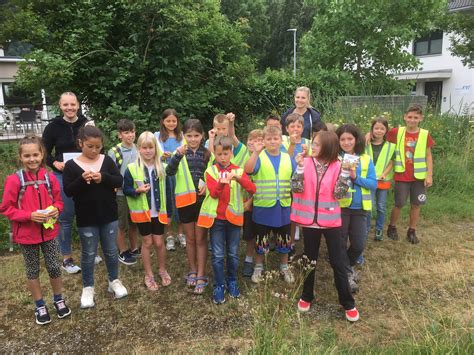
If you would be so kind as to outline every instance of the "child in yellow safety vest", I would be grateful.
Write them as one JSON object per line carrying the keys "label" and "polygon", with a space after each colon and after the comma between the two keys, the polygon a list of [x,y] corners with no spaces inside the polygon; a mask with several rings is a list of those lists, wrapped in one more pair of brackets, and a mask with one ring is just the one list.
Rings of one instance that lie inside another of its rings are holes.
{"label": "child in yellow safety vest", "polygon": [[[246,277],[251,277],[254,269],[253,262],[255,251],[255,241],[254,224],[252,218],[253,197],[246,194],[244,194],[244,209],[243,240],[246,241],[246,253],[244,263],[242,270],[242,275]],[[235,136],[235,131],[231,131],[234,148],[234,156],[231,161],[234,164],[244,169],[245,164],[255,149],[255,144],[258,142],[263,144],[263,131],[260,129],[256,129],[249,132],[247,139],[247,145],[245,145]]]}
{"label": "child in yellow safety vest", "polygon": [[410,106],[404,116],[406,127],[402,127],[392,128],[387,135],[387,140],[395,145],[394,177],[395,183],[394,189],[395,193],[395,204],[391,212],[390,223],[387,230],[387,236],[394,240],[398,240],[398,233],[395,225],[400,215],[401,209],[405,204],[409,195],[411,205],[409,217],[409,227],[407,233],[407,238],[410,243],[417,244],[419,240],[416,234],[416,228],[420,215],[420,206],[426,203],[426,189],[432,185],[433,166],[431,149],[434,144],[434,141],[428,131],[419,127],[423,119],[423,110],[417,105]]}
{"label": "child in yellow safety vest", "polygon": [[156,291],[159,287],[154,278],[151,263],[151,250],[154,245],[157,254],[159,269],[159,274],[162,286],[170,286],[171,278],[166,269],[166,250],[163,239],[164,229],[168,221],[166,205],[165,175],[155,136],[150,132],[146,131],[140,135],[137,142],[138,152],[138,160],[128,165],[124,177],[123,193],[126,195],[132,221],[137,224],[138,229],[143,238],[141,252],[145,274],[144,282],[149,291]]}
{"label": "child in yellow safety vest", "polygon": [[[377,188],[373,195],[372,200],[376,207],[377,215],[376,214],[375,236],[374,240],[379,241],[383,241],[383,230],[385,218],[385,211],[387,195],[391,185],[390,181],[393,175],[393,163],[392,161],[395,149],[395,144],[386,141],[386,134],[388,131],[388,122],[385,118],[377,117],[372,121],[370,135],[371,133],[371,142],[366,145],[366,152],[371,158],[374,164],[377,178]],[[367,219],[367,230],[370,231],[372,211],[369,211]]]}
{"label": "child in yellow safety vest", "polygon": [[[210,229],[210,236],[212,251],[212,265],[214,273],[214,285],[213,300],[216,305],[225,302],[224,292],[227,291],[232,298],[240,297],[240,291],[237,282],[237,271],[239,259],[239,253],[240,231],[243,224],[244,212],[243,191],[252,194],[256,192],[255,186],[241,168],[231,163],[232,153],[232,141],[230,137],[220,136],[214,142],[215,164],[206,169],[206,183],[208,192],[201,208],[198,225]],[[226,255],[227,259],[227,275],[225,276],[224,260]]]}
{"label": "child in yellow safety vest", "polygon": [[[176,150],[176,149],[184,144],[184,139],[181,128],[181,123],[175,109],[169,108],[162,112],[160,122],[160,131],[154,133],[158,143],[159,148],[162,153],[162,160],[168,164],[172,155]],[[167,201],[168,225],[165,229],[166,233],[166,249],[171,251],[176,249],[175,245],[176,239],[177,239],[182,248],[186,247],[186,240],[182,223],[179,223],[178,213],[176,207],[174,191],[176,186],[175,176],[166,176],[166,193]],[[178,225],[176,235],[174,235],[171,223],[174,222]]]}
{"label": "child in yellow safety vest", "polygon": [[[364,250],[367,238],[367,214],[372,208],[372,202],[371,191],[375,191],[377,187],[377,181],[374,166],[371,159],[365,152],[365,147],[364,140],[360,131],[354,124],[345,124],[336,130],[340,143],[341,153],[343,156],[343,165],[350,164],[351,187],[348,192],[345,198],[340,200],[342,219],[342,234],[346,244],[349,239],[350,245],[347,251],[350,265],[347,269],[351,291],[356,292],[358,288],[357,281],[357,275],[353,267]],[[349,161],[350,155],[352,159],[355,155],[359,161],[355,162]]]}
{"label": "child in yellow safety vest", "polygon": [[205,172],[212,159],[212,155],[210,151],[202,145],[204,132],[201,122],[197,119],[188,119],[183,126],[183,132],[186,144],[179,147],[171,158],[166,169],[167,175],[176,177],[175,197],[179,220],[183,225],[186,237],[186,251],[190,270],[185,278],[188,287],[192,287],[195,294],[202,294],[205,288],[208,284],[208,279],[205,275],[206,268],[207,248],[207,230],[200,227],[196,224],[205,195],[206,187],[204,180]]}
{"label": "child in yellow safety vest", "polygon": [[267,125],[264,129],[264,143],[255,142],[255,149],[245,165],[245,171],[252,175],[252,179],[256,186],[256,192],[253,199],[253,209],[252,213],[256,238],[256,264],[251,278],[253,282],[258,283],[263,280],[263,264],[264,254],[269,252],[269,238],[271,231],[276,237],[276,249],[280,256],[280,272],[288,284],[294,282],[294,277],[288,267],[288,254],[290,250],[290,217],[291,195],[290,181],[297,164],[291,159],[288,153],[280,151],[282,141],[281,128]]}

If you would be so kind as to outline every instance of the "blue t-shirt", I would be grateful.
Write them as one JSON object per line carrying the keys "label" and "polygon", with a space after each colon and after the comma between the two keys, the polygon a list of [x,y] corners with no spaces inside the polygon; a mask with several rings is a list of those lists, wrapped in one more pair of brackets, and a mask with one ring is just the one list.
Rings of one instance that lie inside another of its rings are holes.
{"label": "blue t-shirt", "polygon": [[[176,137],[168,137],[168,139],[164,142],[161,141],[160,136],[160,132],[155,132],[154,134],[157,140],[158,144],[160,144],[160,146],[163,152],[168,152],[173,153],[178,147],[182,145],[183,140],[179,141],[178,141]],[[169,157],[166,161],[166,163],[169,163]]]}
{"label": "blue t-shirt", "polygon": [[[291,207],[282,207],[278,200],[274,206],[269,208],[263,207],[253,206],[252,214],[252,218],[254,222],[260,224],[272,227],[280,227],[286,225],[290,223],[290,217]],[[272,163],[275,172],[278,172],[281,158],[281,153],[276,156],[270,155],[265,149],[265,152],[269,158]],[[252,175],[256,174],[260,168],[261,165],[260,158],[258,158]],[[296,162],[291,158],[292,168],[292,173],[296,170]]]}

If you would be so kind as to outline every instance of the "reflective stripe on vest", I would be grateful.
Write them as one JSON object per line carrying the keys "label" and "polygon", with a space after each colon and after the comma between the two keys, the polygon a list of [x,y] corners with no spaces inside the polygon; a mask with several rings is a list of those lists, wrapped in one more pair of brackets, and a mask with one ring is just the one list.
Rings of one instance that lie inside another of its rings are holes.
{"label": "reflective stripe on vest", "polygon": [[292,221],[302,225],[311,225],[316,224],[322,227],[329,228],[339,227],[342,223],[339,203],[334,197],[334,187],[339,177],[341,166],[339,162],[334,162],[330,164],[318,183],[318,176],[313,158],[305,158],[304,163],[304,191],[300,193],[293,192],[293,198],[290,218]]}
{"label": "reflective stripe on vest", "polygon": [[[145,223],[151,221],[151,214],[147,199],[146,193],[141,193],[136,197],[126,196],[128,206],[130,211],[130,216],[133,223]],[[168,219],[166,207],[166,193],[165,178],[159,178],[160,206],[158,213],[158,218],[161,224],[168,224]],[[135,189],[138,188],[136,181],[144,181],[144,173],[142,167],[141,169],[137,160],[136,162],[132,163],[127,166],[134,181],[133,185]]]}
{"label": "reflective stripe on vest", "polygon": [[194,204],[196,201],[196,191],[189,168],[186,157],[185,155],[181,160],[179,164],[178,169],[176,176],[175,196],[176,200],[176,207],[180,208]]}
{"label": "reflective stripe on vest", "polygon": [[[362,209],[368,211],[372,211],[372,198],[370,190],[362,187],[360,187],[361,191],[362,205]],[[371,159],[367,154],[363,154],[360,156],[361,170],[361,178],[366,178],[368,173],[368,169]],[[340,206],[343,208],[349,207],[352,202],[352,193],[356,189],[350,188],[346,194],[344,198],[339,200]]]}
{"label": "reflective stripe on vest", "polygon": [[[386,141],[384,142],[375,166],[375,170],[377,179],[381,179],[380,178],[390,161],[393,156],[395,149],[395,144]],[[373,153],[372,144],[368,144],[366,148],[366,152],[371,158],[373,162],[374,160]],[[385,180],[391,180],[393,176],[393,168],[392,171],[386,176]]]}
{"label": "reflective stripe on vest", "polygon": [[123,154],[121,150],[122,144],[123,143],[120,143],[115,146],[111,148],[112,152],[113,152],[116,159],[116,164],[119,170],[120,170],[123,163]]}
{"label": "reflective stripe on vest", "polygon": [[260,160],[260,167],[258,171],[252,179],[256,186],[256,193],[254,194],[253,205],[259,207],[273,207],[278,199],[282,207],[289,207],[291,204],[291,188],[290,183],[292,172],[292,166],[291,159],[288,153],[280,152],[280,161],[278,173],[276,175],[274,167],[270,159],[267,155],[266,151],[262,151],[259,156]]}
{"label": "reflective stripe on vest", "polygon": [[238,153],[231,159],[231,163],[240,167],[241,168],[243,168],[244,164],[245,164],[249,157],[249,154],[248,149],[243,143]]}
{"label": "reflective stripe on vest", "polygon": [[[428,139],[428,131],[420,128],[414,151],[413,161],[414,171],[414,177],[417,179],[422,180],[426,178],[427,172],[426,155],[426,151]],[[401,173],[405,172],[405,139],[406,127],[399,127],[397,135],[397,142],[395,150],[394,172]]]}
{"label": "reflective stripe on vest", "polygon": [[[234,180],[231,180],[230,185],[230,199],[225,213],[227,221],[238,226],[243,226],[243,219],[244,209],[242,195],[242,186]],[[197,223],[198,226],[206,228],[211,228],[217,215],[217,210],[219,199],[217,198],[212,198],[208,189],[201,208]],[[211,165],[206,171],[214,180],[218,181],[219,179],[218,170],[216,165]],[[241,175],[244,171],[241,169],[237,169],[237,174]]]}

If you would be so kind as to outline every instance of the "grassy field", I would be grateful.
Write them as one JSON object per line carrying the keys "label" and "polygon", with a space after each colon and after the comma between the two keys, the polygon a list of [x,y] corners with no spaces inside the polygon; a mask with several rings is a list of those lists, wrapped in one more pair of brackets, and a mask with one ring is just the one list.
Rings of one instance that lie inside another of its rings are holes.
{"label": "grassy field", "polygon": [[[345,321],[342,309],[338,304],[331,271],[323,248],[317,267],[317,301],[308,314],[298,315],[295,304],[299,295],[298,285],[288,289],[281,279],[271,274],[265,283],[255,287],[248,279],[241,280],[242,298],[238,300],[228,300],[223,306],[212,305],[210,287],[202,297],[189,294],[182,280],[186,270],[184,249],[169,253],[169,270],[174,280],[173,284],[154,293],[147,291],[142,283],[143,271],[141,263],[128,267],[121,265],[121,278],[130,291],[128,298],[116,301],[107,294],[105,265],[100,263],[96,271],[96,307],[89,310],[80,310],[81,275],[64,275],[65,294],[73,312],[70,318],[63,320],[54,318],[50,325],[41,327],[34,324],[32,303],[24,282],[22,255],[9,253],[1,255],[2,272],[0,276],[1,289],[0,293],[1,311],[0,338],[5,352],[97,352],[122,351],[131,352],[160,351],[237,352],[269,353],[278,352],[379,352],[396,353],[400,351],[414,353],[472,353],[473,348],[474,222],[451,222],[447,219],[441,223],[423,222],[420,226],[421,244],[413,246],[403,239],[397,242],[386,240],[380,243],[369,240],[365,265],[360,269],[362,277],[360,292],[356,296],[357,305],[361,312],[361,321],[353,325]],[[51,292],[44,271],[42,277],[46,299],[50,305]],[[270,253],[269,262],[275,268],[275,258]],[[296,263],[295,270],[301,276],[303,272]]]}

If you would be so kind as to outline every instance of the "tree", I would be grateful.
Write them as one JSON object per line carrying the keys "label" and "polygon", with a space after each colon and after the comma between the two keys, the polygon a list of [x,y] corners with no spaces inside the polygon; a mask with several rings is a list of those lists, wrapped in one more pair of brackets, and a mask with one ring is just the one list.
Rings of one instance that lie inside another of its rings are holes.
{"label": "tree", "polygon": [[18,40],[32,45],[34,49],[27,62],[20,70],[16,84],[33,92],[45,87],[48,94],[53,97],[66,90],[75,91],[91,110],[91,114],[97,118],[133,117],[140,128],[153,128],[151,124],[163,109],[174,106],[183,117],[195,116],[209,121],[215,112],[227,110],[238,110],[241,89],[254,74],[253,62],[246,54],[247,49],[240,31],[221,14],[218,0],[195,1],[183,0],[176,2],[164,0],[131,1],[125,0],[114,1],[86,0],[33,2],[17,0],[8,3],[3,9],[5,22],[0,30],[0,43],[10,40]]}
{"label": "tree", "polygon": [[381,0],[360,0],[356,2],[344,1],[311,0],[316,12],[311,30],[302,39],[302,67],[304,75],[312,75],[316,72],[325,70],[336,75],[342,75],[346,73],[350,75],[349,86],[364,87],[367,94],[374,91],[389,93],[397,88],[397,83],[389,77],[394,73],[417,69],[420,63],[406,48],[410,42],[421,34],[431,30],[439,19],[445,12],[445,1],[421,0],[414,2],[410,0],[387,1]]}
{"label": "tree", "polygon": [[445,20],[446,28],[452,35],[450,38],[451,42],[451,46],[450,49],[455,56],[459,56],[464,64],[470,68],[474,68],[474,12],[465,11],[447,15]]}

